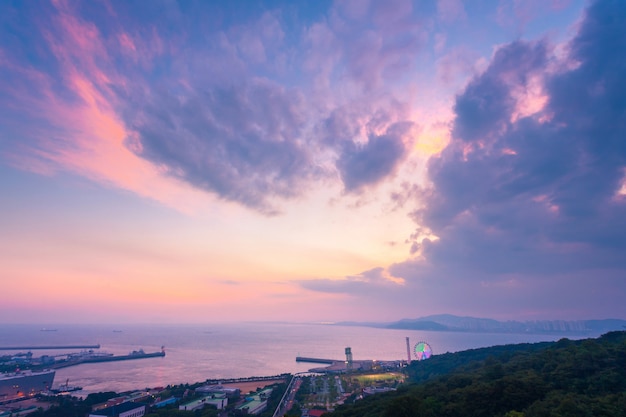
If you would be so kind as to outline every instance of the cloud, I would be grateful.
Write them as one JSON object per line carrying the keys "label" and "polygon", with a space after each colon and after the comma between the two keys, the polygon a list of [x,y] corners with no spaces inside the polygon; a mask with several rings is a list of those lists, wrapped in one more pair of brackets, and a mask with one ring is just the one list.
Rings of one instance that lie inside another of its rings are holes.
{"label": "cloud", "polygon": [[316,175],[308,150],[304,144],[303,130],[305,121],[305,112],[302,95],[296,90],[289,90],[265,79],[253,79],[230,86],[206,88],[201,94],[189,93],[183,99],[173,96],[166,91],[153,92],[143,100],[141,111],[126,116],[137,138],[137,142],[132,145],[140,156],[165,167],[168,173],[199,188],[214,192],[224,198],[267,212],[274,210],[269,202],[273,197],[290,198],[298,195],[301,190],[300,183]]}
{"label": "cloud", "polygon": [[438,78],[443,84],[452,85],[458,85],[458,80],[467,77],[471,74],[476,72],[476,62],[478,59],[478,54],[469,50],[462,48],[454,48],[437,60],[437,74]]}
{"label": "cloud", "polygon": [[[3,108],[15,110],[3,119],[11,132],[19,130],[20,140],[10,140],[9,158],[22,168],[49,174],[64,170],[180,208],[201,200],[203,205],[217,197],[269,215],[279,213],[283,202],[303,196],[313,188],[332,183],[352,194],[393,178],[411,150],[413,126],[405,90],[393,91],[415,67],[415,55],[426,38],[426,29],[417,23],[411,1],[399,0],[391,4],[339,3],[314,18],[303,30],[294,31],[290,7],[229,17],[229,11],[209,5],[166,5],[166,15],[148,13],[130,4],[73,4],[60,1],[53,4],[39,16],[33,8],[6,19],[27,42],[2,43],[2,74],[17,83],[3,85]],[[39,18],[50,24],[26,26]]]}
{"label": "cloud", "polygon": [[[570,43],[568,60],[577,62],[578,66],[560,65],[558,70],[541,73],[553,59],[545,42],[519,41],[500,47],[484,73],[474,78],[456,100],[452,141],[439,157],[434,157],[428,166],[433,186],[424,208],[416,213],[416,220],[431,228],[440,240],[426,246],[423,253],[430,263],[447,271],[448,276],[437,270],[429,271],[444,281],[454,281],[451,275],[475,282],[497,281],[507,274],[517,274],[523,286],[526,277],[559,275],[559,281],[563,286],[553,295],[573,299],[594,287],[594,272],[601,269],[614,280],[613,287],[624,292],[626,284],[615,271],[626,271],[626,200],[619,194],[626,162],[626,58],[613,52],[626,46],[626,30],[619,22],[626,18],[626,6],[620,2],[598,1],[589,8],[576,36]],[[520,102],[526,100],[520,92],[536,88],[539,73],[542,99],[533,109],[520,113]],[[424,270],[411,261],[403,269],[402,277],[425,277]],[[567,278],[570,274],[580,280],[575,288],[568,288]],[[543,285],[533,281],[532,287],[541,292]],[[588,276],[581,276],[581,271],[588,271]]]}
{"label": "cloud", "polygon": [[[130,82],[115,69],[116,54],[107,48],[108,40],[95,25],[77,16],[74,9],[66,3],[60,2],[46,12],[46,23],[40,35],[35,29],[29,34],[37,39],[30,53],[48,64],[36,66],[24,61],[21,48],[28,50],[25,45],[10,45],[5,63],[0,70],[7,81],[1,88],[7,94],[2,96],[2,106],[6,111],[0,116],[11,133],[4,156],[16,167],[48,175],[61,171],[76,173],[104,184],[133,192],[183,211],[193,211],[197,205],[206,203],[206,199],[183,183],[164,176],[159,168],[132,153],[125,144],[129,133],[117,110],[119,103],[118,90],[125,90]],[[23,20],[11,21],[18,31],[25,30]],[[115,45],[119,44],[117,35],[113,35]]]}
{"label": "cloud", "polygon": [[395,277],[383,268],[377,267],[353,276],[348,276],[343,279],[334,280],[332,279],[321,279],[300,281],[300,285],[304,288],[319,292],[348,294],[357,295],[373,295],[372,291],[376,288],[382,291],[394,291],[403,286],[405,280]]}
{"label": "cloud", "polygon": [[404,0],[396,0],[387,2],[360,3],[356,8],[353,3],[338,2],[330,11],[328,18],[313,25],[306,32],[307,47],[305,68],[314,73],[319,85],[332,86],[334,81],[365,93],[372,93],[381,89],[389,89],[389,83],[409,75],[416,67],[416,57],[421,51],[428,38],[428,28],[416,14],[410,1]]}
{"label": "cloud", "polygon": [[[456,98],[454,106],[455,117],[450,142],[441,154],[431,158],[427,171],[433,186],[417,192],[414,187],[404,186],[421,200],[413,216],[423,237],[431,234],[436,237],[413,241],[414,257],[386,268],[389,273],[406,281],[401,290],[386,294],[399,303],[410,303],[411,296],[427,311],[441,311],[442,307],[463,314],[481,312],[487,314],[560,316],[576,311],[593,316],[626,312],[624,301],[611,294],[626,292],[626,256],[626,200],[623,191],[626,158],[626,56],[614,52],[626,49],[626,3],[612,1],[596,1],[588,8],[576,36],[568,44],[569,55],[558,60],[547,41],[516,41],[498,48],[485,72],[474,77]],[[375,291],[376,283],[347,276],[342,282],[317,281],[306,286],[320,290],[364,292],[363,286]]]}
{"label": "cloud", "polygon": [[459,21],[464,21],[467,17],[463,3],[461,0],[437,0],[437,12],[439,17],[443,22],[448,23],[453,23]]}
{"label": "cloud", "polygon": [[398,165],[407,154],[407,147],[404,143],[404,136],[411,132],[413,124],[409,122],[393,124],[384,135],[370,135],[367,142],[363,144],[351,142],[346,142],[337,164],[345,189],[350,192],[355,191],[367,185],[375,184],[393,173]]}

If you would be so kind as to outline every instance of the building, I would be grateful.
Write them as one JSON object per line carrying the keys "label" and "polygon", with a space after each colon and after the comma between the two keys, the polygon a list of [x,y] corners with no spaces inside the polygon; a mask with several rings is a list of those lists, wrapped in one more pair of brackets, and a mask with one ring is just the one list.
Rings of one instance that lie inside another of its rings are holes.
{"label": "building", "polygon": [[93,411],[89,414],[89,417],[141,417],[145,415],[146,410],[146,406],[145,404],[130,402],[123,403],[100,409],[101,410]]}
{"label": "building", "polygon": [[207,405],[211,405],[215,406],[219,410],[224,409],[228,403],[228,400],[224,394],[211,394],[213,395],[203,397],[199,399],[186,403],[180,405],[178,410],[187,411],[193,411],[198,410],[203,408]]}
{"label": "building", "polygon": [[156,402],[151,406],[154,408],[160,408],[164,407],[168,405],[175,404],[178,400],[178,399],[174,397],[170,397],[170,398]]}
{"label": "building", "polygon": [[396,391],[396,389],[395,388],[385,387],[371,387],[363,389],[363,394],[364,396],[371,395],[388,392],[392,391]]}
{"label": "building", "polygon": [[230,398],[238,398],[240,395],[240,389],[232,387],[225,387],[220,384],[215,385],[206,385],[196,388],[195,392],[199,394],[223,394]]}
{"label": "building", "polygon": [[246,411],[247,414],[256,415],[261,413],[267,409],[267,399],[271,394],[273,390],[272,388],[266,388],[260,392],[246,397],[246,401],[241,405],[236,408],[239,410]]}
{"label": "building", "polygon": [[96,404],[92,406],[92,410],[96,411],[106,409],[104,408],[109,408],[123,403],[127,401],[125,397],[116,397],[110,399],[103,403]]}

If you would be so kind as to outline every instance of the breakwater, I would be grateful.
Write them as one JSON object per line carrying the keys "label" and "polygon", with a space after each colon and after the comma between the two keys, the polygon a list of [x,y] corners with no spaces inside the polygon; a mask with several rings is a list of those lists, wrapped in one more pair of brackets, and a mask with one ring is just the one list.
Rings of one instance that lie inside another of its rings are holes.
{"label": "breakwater", "polygon": [[145,353],[142,351],[135,351],[127,355],[99,356],[93,356],[75,357],[65,360],[59,360],[45,365],[47,368],[56,369],[88,363],[111,362],[118,361],[133,360],[158,357],[165,357],[165,351],[163,350],[159,352]]}
{"label": "breakwater", "polygon": [[296,362],[320,363],[323,364],[333,364],[337,362],[342,362],[339,360],[327,359],[319,358],[305,357],[297,356],[296,358]]}
{"label": "breakwater", "polygon": [[95,345],[60,345],[38,346],[0,346],[0,350],[50,350],[73,349],[100,349],[100,343]]}

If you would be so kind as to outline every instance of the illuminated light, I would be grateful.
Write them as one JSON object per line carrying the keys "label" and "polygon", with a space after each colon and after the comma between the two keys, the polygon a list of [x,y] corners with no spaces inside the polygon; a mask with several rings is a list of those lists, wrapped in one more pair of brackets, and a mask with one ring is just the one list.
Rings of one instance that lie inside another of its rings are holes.
{"label": "illuminated light", "polygon": [[431,346],[428,343],[424,342],[418,342],[414,347],[414,354],[417,360],[419,361],[427,359],[431,357],[433,353]]}

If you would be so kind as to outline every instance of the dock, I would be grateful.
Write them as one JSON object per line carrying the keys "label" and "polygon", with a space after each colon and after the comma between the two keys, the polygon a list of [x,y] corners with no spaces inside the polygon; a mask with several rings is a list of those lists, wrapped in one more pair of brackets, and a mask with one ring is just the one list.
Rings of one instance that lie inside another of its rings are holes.
{"label": "dock", "polygon": [[298,356],[296,358],[296,362],[320,363],[323,364],[333,364],[337,362],[344,362],[340,360],[327,359],[319,358],[304,357]]}
{"label": "dock", "polygon": [[61,360],[46,364],[46,367],[50,369],[56,369],[79,365],[86,363],[94,363],[107,362],[131,360],[161,357],[165,357],[165,351],[163,350],[151,353],[146,353],[141,350],[139,351],[134,351],[127,355],[96,356],[91,356],[77,357],[67,360]]}
{"label": "dock", "polygon": [[50,350],[73,349],[100,349],[100,343],[95,345],[71,345],[37,346],[0,346],[0,350]]}

